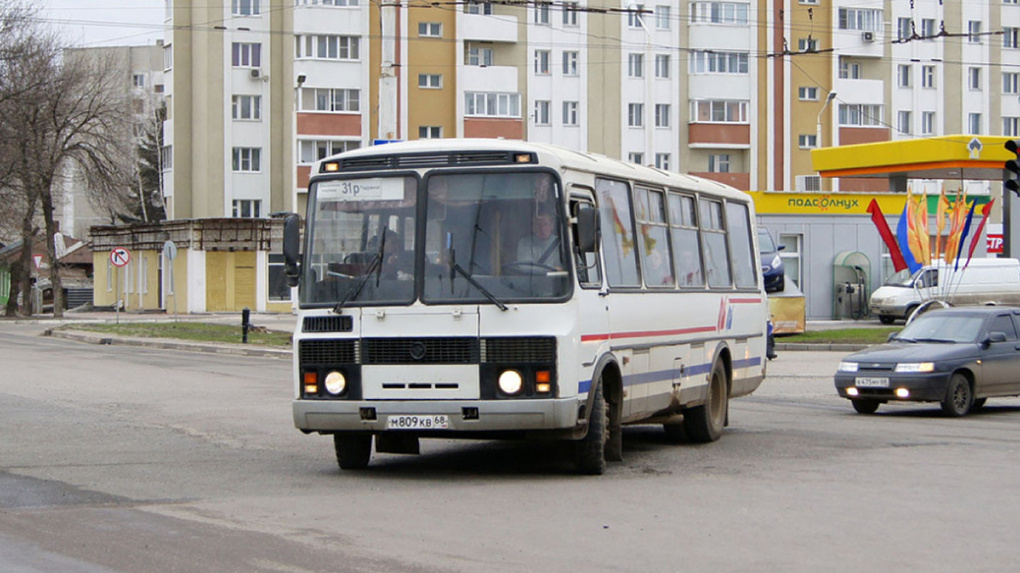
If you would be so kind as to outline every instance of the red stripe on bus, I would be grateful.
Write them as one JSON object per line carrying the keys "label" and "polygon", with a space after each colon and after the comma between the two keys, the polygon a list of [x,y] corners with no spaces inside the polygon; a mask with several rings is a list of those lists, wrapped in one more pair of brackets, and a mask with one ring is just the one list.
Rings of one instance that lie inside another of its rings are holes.
{"label": "red stripe on bus", "polygon": [[581,342],[604,341],[602,340],[616,339],[665,336],[717,331],[714,326],[705,326],[699,327],[672,330],[654,331],[641,331],[621,333],[596,334],[582,335]]}
{"label": "red stripe on bus", "polygon": [[732,304],[754,304],[761,303],[761,298],[731,298],[728,302]]}

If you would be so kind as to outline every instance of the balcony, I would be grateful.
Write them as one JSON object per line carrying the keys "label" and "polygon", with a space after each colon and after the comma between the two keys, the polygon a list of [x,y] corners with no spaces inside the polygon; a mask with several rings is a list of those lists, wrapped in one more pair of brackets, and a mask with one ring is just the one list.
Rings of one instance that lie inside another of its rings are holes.
{"label": "balcony", "polygon": [[461,36],[464,41],[481,41],[513,43],[518,42],[518,20],[517,16],[499,15],[463,14]]}

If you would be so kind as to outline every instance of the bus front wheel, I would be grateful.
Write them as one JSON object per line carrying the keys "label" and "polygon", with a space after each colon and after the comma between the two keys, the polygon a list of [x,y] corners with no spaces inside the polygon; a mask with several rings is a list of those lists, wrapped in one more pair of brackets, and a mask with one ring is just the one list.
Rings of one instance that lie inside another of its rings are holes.
{"label": "bus front wheel", "polygon": [[602,475],[606,468],[606,445],[609,434],[609,415],[610,409],[604,397],[603,385],[600,380],[596,387],[592,408],[589,418],[586,436],[575,443],[575,460],[578,473],[589,475]]}
{"label": "bus front wheel", "polygon": [[346,470],[352,470],[363,469],[367,467],[371,456],[372,444],[372,434],[367,434],[363,435],[359,434],[350,435],[338,434],[334,434],[334,443],[337,461],[340,468]]}
{"label": "bus front wheel", "polygon": [[726,420],[728,404],[728,383],[725,369],[721,362],[716,362],[711,372],[706,403],[690,409],[685,412],[683,422],[685,433],[692,442],[699,443],[708,443],[716,440],[721,436]]}

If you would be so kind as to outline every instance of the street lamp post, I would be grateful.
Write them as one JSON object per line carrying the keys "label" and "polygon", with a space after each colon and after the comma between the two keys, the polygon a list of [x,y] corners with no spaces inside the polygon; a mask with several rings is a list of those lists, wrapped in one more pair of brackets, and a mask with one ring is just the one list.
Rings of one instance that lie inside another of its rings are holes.
{"label": "street lamp post", "polygon": [[834,91],[830,91],[821,109],[818,114],[816,122],[816,147],[822,147],[822,126],[821,119],[823,114],[831,102],[838,94]]}

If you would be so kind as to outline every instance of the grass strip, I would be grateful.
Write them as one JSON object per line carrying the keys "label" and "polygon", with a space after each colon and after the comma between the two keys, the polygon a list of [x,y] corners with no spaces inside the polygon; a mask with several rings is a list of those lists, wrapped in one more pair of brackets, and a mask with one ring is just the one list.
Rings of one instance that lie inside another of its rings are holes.
{"label": "grass strip", "polygon": [[[61,327],[64,330],[89,331],[129,337],[148,338],[163,338],[216,343],[242,343],[242,330],[240,325],[216,324],[187,321],[185,322],[160,322],[156,323],[128,322],[118,324],[96,323],[78,323]],[[256,346],[287,348],[291,346],[291,332],[266,330],[258,327],[248,332],[248,344]]]}

